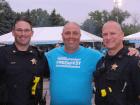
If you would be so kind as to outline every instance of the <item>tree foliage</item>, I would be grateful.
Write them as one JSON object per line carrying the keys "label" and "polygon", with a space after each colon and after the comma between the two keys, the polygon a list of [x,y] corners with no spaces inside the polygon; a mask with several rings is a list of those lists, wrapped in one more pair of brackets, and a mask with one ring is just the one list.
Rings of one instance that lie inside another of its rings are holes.
{"label": "tree foliage", "polygon": [[41,8],[37,9],[34,9],[30,11],[29,9],[25,12],[18,13],[18,16],[26,16],[27,17],[32,21],[33,27],[41,27],[50,26],[50,24],[48,20],[49,19],[49,15],[47,11],[46,10],[42,10]]}
{"label": "tree foliage", "polygon": [[[115,8],[110,12],[109,12],[105,10],[101,11],[101,12],[97,10],[93,12],[90,12],[89,15],[90,18],[84,21],[83,25],[82,23],[82,28],[85,30],[95,34],[99,36],[101,36],[101,31],[103,24],[109,20],[113,20],[118,22],[122,25],[126,18],[127,19],[130,15],[127,11],[123,11],[117,8]],[[90,30],[92,26],[93,28],[94,26],[93,30]],[[88,24],[89,20],[91,24],[89,25],[88,26],[89,22]]]}
{"label": "tree foliage", "polygon": [[122,27],[125,34],[125,35],[129,35],[140,31],[140,24],[136,25],[132,24],[126,25],[127,24],[123,24]]}
{"label": "tree foliage", "polygon": [[16,18],[17,17],[21,16],[25,16],[29,18],[32,22],[33,23],[33,27],[41,27],[54,26],[58,26],[62,25],[61,26],[65,24],[67,21],[59,14],[57,14],[55,8],[50,14],[45,10],[40,9],[42,8],[30,10],[28,9],[27,11],[23,12],[17,12],[17,13],[13,11],[8,3],[4,0],[0,0],[0,35],[2,35],[11,31],[12,26]]}
{"label": "tree foliage", "polygon": [[11,28],[15,18],[15,13],[11,8],[8,3],[4,0],[0,0],[0,35],[5,34],[3,33],[7,33],[11,31]]}
{"label": "tree foliage", "polygon": [[25,11],[27,12],[22,12],[17,15],[21,16],[25,16],[29,18],[32,22],[34,27],[38,27],[53,26],[57,26],[64,25],[66,21],[65,20],[60,14],[56,14],[56,10],[55,9],[49,14],[46,10],[42,10],[41,8],[37,9],[34,9],[30,11],[30,10]]}
{"label": "tree foliage", "polygon": [[[64,25],[67,21],[58,13],[57,13],[55,9],[50,12],[52,13],[48,13],[47,10],[43,10],[40,8],[38,9],[28,10],[24,12],[17,12],[17,13],[11,9],[10,5],[4,0],[0,0],[0,35],[2,35],[11,31],[11,28],[14,22],[16,17],[21,16],[25,16],[29,18],[32,22],[34,27],[39,27],[56,26],[60,26]],[[114,20],[119,22],[122,26],[125,33],[125,35],[127,35],[140,31],[140,26],[137,21],[137,19],[135,16],[134,23],[132,24],[128,24],[124,23],[125,20],[131,16],[127,11],[122,11],[121,9],[115,8],[113,10],[109,12],[105,10],[101,11],[97,11],[99,10],[89,12],[89,19],[86,19],[83,23],[81,27],[85,30],[89,32],[93,33],[99,36],[101,35],[101,29],[104,23],[109,20]]]}
{"label": "tree foliage", "polygon": [[66,22],[64,18],[59,14],[57,14],[55,8],[51,13],[49,19],[49,23],[50,21],[51,26],[61,26],[65,24]]}

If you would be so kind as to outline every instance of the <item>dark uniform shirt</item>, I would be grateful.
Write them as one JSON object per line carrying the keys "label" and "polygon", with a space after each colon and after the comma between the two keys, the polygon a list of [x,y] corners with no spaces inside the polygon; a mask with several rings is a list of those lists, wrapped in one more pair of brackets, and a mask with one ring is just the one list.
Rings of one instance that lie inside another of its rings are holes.
{"label": "dark uniform shirt", "polygon": [[[103,57],[99,62],[97,66],[97,70],[95,74],[95,87],[96,85],[95,101],[96,105],[140,105],[138,97],[140,94],[140,60],[138,57],[132,56],[128,56],[128,48],[123,48],[114,56],[112,56],[106,55],[104,59]],[[131,103],[133,104],[130,104]]]}
{"label": "dark uniform shirt", "polygon": [[[35,105],[35,104],[37,100],[36,98],[40,98],[40,95],[42,95],[42,86],[43,80],[42,82],[43,75],[46,71],[47,72],[49,73],[48,69],[48,65],[47,60],[43,59],[43,57],[37,48],[30,46],[28,49],[28,51],[18,51],[15,45],[13,45],[15,44],[3,47],[0,48],[0,86],[4,86],[6,87],[5,90],[6,97],[2,100],[1,98],[0,101],[1,102],[6,99],[7,105]],[[36,87],[36,92],[38,93],[32,94],[32,86],[36,85],[34,82],[34,77],[39,77],[40,79]]]}

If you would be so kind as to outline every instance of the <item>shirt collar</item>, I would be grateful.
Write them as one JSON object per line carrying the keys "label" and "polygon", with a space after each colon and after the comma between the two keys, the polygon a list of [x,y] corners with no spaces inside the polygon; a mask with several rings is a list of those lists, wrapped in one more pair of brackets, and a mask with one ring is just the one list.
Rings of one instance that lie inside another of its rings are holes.
{"label": "shirt collar", "polygon": [[124,47],[121,49],[120,50],[116,55],[112,56],[111,56],[107,54],[106,57],[108,59],[113,59],[117,58],[120,59],[124,56],[127,56],[128,50],[128,48],[126,47]]}
{"label": "shirt collar", "polygon": [[[18,50],[15,44],[16,43],[13,43],[12,48],[12,52],[16,54],[18,52],[22,52]],[[23,51],[23,52],[28,53],[34,53],[34,51],[32,47],[33,46],[29,46],[27,51]]]}

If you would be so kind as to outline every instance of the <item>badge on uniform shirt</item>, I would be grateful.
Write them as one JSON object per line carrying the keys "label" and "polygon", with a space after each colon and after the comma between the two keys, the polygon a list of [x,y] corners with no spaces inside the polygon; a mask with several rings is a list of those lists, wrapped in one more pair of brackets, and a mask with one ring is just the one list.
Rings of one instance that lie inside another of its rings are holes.
{"label": "badge on uniform shirt", "polygon": [[111,70],[114,70],[115,71],[118,66],[115,62],[114,64],[111,65]]}
{"label": "badge on uniform shirt", "polygon": [[34,58],[30,60],[34,66],[35,63],[36,64],[37,64],[37,60]]}

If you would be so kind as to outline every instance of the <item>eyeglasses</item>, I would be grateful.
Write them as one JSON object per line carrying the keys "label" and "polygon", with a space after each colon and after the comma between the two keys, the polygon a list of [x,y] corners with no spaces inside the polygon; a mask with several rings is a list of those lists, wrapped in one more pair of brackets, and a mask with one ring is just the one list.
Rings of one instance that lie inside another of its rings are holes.
{"label": "eyeglasses", "polygon": [[30,29],[23,29],[25,30],[20,29],[16,29],[14,30],[18,33],[23,33],[23,32],[27,34],[33,31]]}

